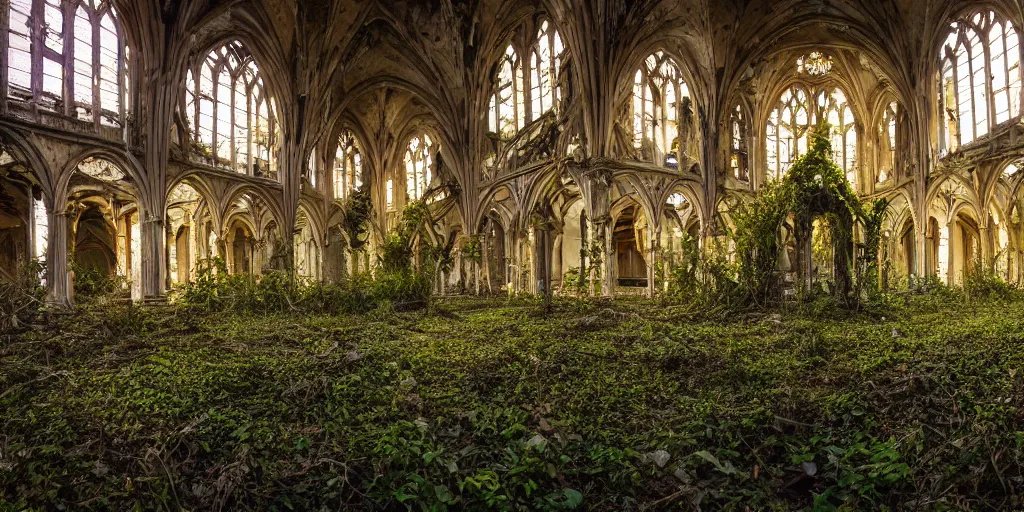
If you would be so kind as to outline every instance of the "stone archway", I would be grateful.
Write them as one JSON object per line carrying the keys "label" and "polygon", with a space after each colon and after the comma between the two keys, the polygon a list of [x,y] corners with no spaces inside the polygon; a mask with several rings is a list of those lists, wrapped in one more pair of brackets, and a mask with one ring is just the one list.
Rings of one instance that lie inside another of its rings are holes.
{"label": "stone archway", "polygon": [[637,205],[631,205],[624,208],[620,214],[616,217],[613,230],[613,246],[616,259],[617,279],[616,285],[621,288],[646,288],[648,284],[647,263],[642,250],[648,242],[645,238],[646,234],[646,220],[642,211]]}

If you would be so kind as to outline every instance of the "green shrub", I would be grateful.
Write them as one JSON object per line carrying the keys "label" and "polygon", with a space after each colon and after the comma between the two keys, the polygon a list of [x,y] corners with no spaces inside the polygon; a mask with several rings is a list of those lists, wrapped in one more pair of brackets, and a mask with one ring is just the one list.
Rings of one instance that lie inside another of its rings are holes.
{"label": "green shrub", "polygon": [[720,247],[713,250],[702,250],[694,237],[687,237],[682,240],[681,258],[671,269],[666,278],[668,285],[664,296],[674,302],[688,304],[704,309],[713,308],[721,308],[728,310],[742,305],[746,301],[745,293],[737,279],[738,267],[729,262]]}
{"label": "green shrub", "polygon": [[570,266],[563,276],[562,285],[562,290],[563,294],[582,296],[586,294],[589,288],[589,282],[585,273],[581,273],[579,266]]}
{"label": "green shrub", "polygon": [[963,291],[968,299],[986,299],[1007,300],[1015,297],[1020,291],[1018,286],[1007,282],[1000,276],[993,264],[984,264],[978,259],[971,268],[965,269],[963,283]]}
{"label": "green shrub", "polygon": [[127,296],[129,289],[129,284],[126,277],[102,272],[97,269],[83,267],[76,264],[71,265],[74,275],[73,284],[76,300],[123,298]]}
{"label": "green shrub", "polygon": [[291,312],[314,314],[363,313],[386,305],[397,310],[410,310],[426,307],[432,294],[432,273],[408,269],[387,271],[380,268],[376,275],[359,274],[341,283],[304,282],[294,279],[284,272],[270,271],[258,276],[248,274],[228,275],[223,261],[218,258],[200,263],[195,281],[185,285],[178,303],[189,309],[210,312],[246,312],[260,314]]}

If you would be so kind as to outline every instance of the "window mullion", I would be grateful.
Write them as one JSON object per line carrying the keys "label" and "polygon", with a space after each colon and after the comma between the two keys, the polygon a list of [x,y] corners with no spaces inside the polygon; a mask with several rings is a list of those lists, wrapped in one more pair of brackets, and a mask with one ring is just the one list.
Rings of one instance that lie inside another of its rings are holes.
{"label": "window mullion", "polygon": [[214,165],[216,165],[217,159],[217,152],[219,136],[218,124],[219,96],[220,92],[219,75],[221,66],[219,62],[217,65],[211,67],[212,98],[211,105],[211,133],[210,152],[213,157]]}
{"label": "window mullion", "polygon": [[33,0],[32,3],[30,19],[31,63],[31,75],[30,82],[33,101],[38,104],[42,97],[43,81],[43,54],[44,42],[43,25],[45,18],[44,10],[46,5],[43,0]]}
{"label": "window mullion", "polygon": [[63,54],[62,71],[63,75],[64,115],[71,116],[75,112],[74,91],[74,53],[75,41],[74,34],[75,12],[75,3],[68,1],[64,1],[61,6],[64,26],[62,28],[62,36],[64,41],[63,48]]}
{"label": "window mullion", "polygon": [[1016,25],[1013,28],[1018,39],[1017,46],[1018,62],[1017,66],[1018,88],[1019,90],[1017,94],[1018,97],[1017,108],[1015,112],[1011,112],[1011,116],[1016,117],[1021,115],[1021,106],[1024,105],[1024,44],[1021,43],[1021,33],[1017,31]]}
{"label": "window mullion", "polygon": [[[962,118],[960,110],[959,85],[959,69],[955,49],[950,60],[953,82],[952,86],[953,96],[953,108],[955,115],[956,138],[957,148],[962,144],[962,134],[963,130],[962,125]],[[945,104],[942,108],[947,108]]]}
{"label": "window mullion", "polygon": [[237,78],[233,76],[229,73],[229,77],[232,85],[230,99],[230,117],[229,121],[230,143],[230,157],[232,170],[237,173],[237,156],[236,151],[235,136],[237,132],[236,115],[236,102]]}
{"label": "window mullion", "polygon": [[247,153],[245,166],[245,174],[249,175],[253,175],[253,157],[255,150],[253,140],[254,125],[259,123],[253,123],[255,115],[253,101],[253,89],[246,85],[246,118],[247,134],[246,141]]}
{"label": "window mullion", "polygon": [[91,81],[92,91],[93,116],[95,129],[99,130],[102,109],[100,91],[101,44],[100,29],[100,18],[97,12],[89,12],[92,29],[92,83]]}
{"label": "window mullion", "polygon": [[115,22],[113,14],[111,14],[111,19],[114,23],[117,39],[118,63],[116,69],[116,82],[118,102],[118,111],[119,123],[123,131],[127,129],[126,116],[128,109],[128,99],[124,85],[127,72],[126,41],[121,32],[120,24]]}
{"label": "window mullion", "polygon": [[194,114],[192,120],[193,126],[191,126],[192,136],[192,141],[198,144],[200,140],[199,136],[201,120],[200,116],[201,92],[201,78],[202,68],[206,62],[201,62],[199,66],[193,70],[193,90],[194,96],[192,108]]}
{"label": "window mullion", "polygon": [[[988,115],[987,123],[989,127],[989,133],[993,132],[997,123],[995,103],[995,95],[993,85],[994,70],[991,58],[991,51],[989,38],[985,37],[982,42],[983,53],[985,57],[984,61],[985,71],[985,80],[984,89],[986,92],[985,102]],[[1005,46],[1004,48],[1004,64],[1005,62]],[[987,36],[990,30],[985,30]]]}

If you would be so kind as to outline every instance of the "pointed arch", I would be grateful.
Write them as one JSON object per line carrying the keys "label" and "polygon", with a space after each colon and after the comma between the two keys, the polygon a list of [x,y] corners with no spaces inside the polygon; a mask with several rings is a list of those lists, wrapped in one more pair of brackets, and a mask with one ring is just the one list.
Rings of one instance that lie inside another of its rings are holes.
{"label": "pointed arch", "polygon": [[946,39],[941,44],[939,62],[939,132],[940,152],[945,155],[986,136],[1001,124],[1019,117],[1022,75],[1020,57],[1019,33],[1013,22],[990,10],[970,12],[951,23]]}
{"label": "pointed arch", "polygon": [[187,72],[184,97],[181,103],[184,118],[189,122],[190,154],[194,159],[203,159],[215,166],[254,176],[276,179],[278,171],[277,148],[280,143],[280,124],[275,101],[268,91],[254,56],[239,40],[231,40],[210,50],[202,59],[194,63]]}
{"label": "pointed arch", "polygon": [[526,125],[525,94],[523,72],[523,62],[515,48],[510,44],[507,48],[497,64],[494,82],[494,92],[490,99],[489,120],[489,130],[506,138],[511,138]]}
{"label": "pointed arch", "polygon": [[681,149],[679,136],[680,125],[686,116],[692,115],[692,103],[689,89],[675,60],[663,51],[659,50],[647,57],[634,74],[632,99],[631,106],[634,148],[638,151],[642,160],[672,167],[678,165],[678,154]]}

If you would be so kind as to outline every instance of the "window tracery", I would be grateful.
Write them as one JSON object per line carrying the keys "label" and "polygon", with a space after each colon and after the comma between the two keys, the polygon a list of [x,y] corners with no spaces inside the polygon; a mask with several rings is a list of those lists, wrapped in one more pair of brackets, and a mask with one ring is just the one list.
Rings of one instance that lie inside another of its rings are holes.
{"label": "window tracery", "polygon": [[744,118],[741,106],[737,104],[730,114],[730,130],[731,142],[730,167],[735,178],[743,183],[749,181],[748,171],[747,148],[747,132]]}
{"label": "window tracery", "polygon": [[686,114],[690,100],[688,87],[682,78],[679,68],[670,57],[659,51],[647,58],[634,75],[633,100],[632,104],[634,139],[634,146],[639,152],[642,160],[672,166],[678,163],[678,152],[680,148],[679,127],[680,118]]}
{"label": "window tracery", "polygon": [[815,51],[797,59],[797,69],[799,73],[817,77],[823,76],[831,72],[832,66],[832,58],[820,52]]}
{"label": "window tracery", "polygon": [[[204,60],[188,71],[186,81],[185,112],[191,130],[193,151],[214,161],[214,165],[257,176],[275,178],[277,170],[275,150],[278,141],[275,103],[267,92],[261,75],[253,58],[238,41],[233,41],[210,52]],[[195,80],[196,71],[200,80]]]}
{"label": "window tracery", "polygon": [[[59,108],[69,97],[72,101],[67,112],[98,124],[116,127],[122,126],[124,115],[123,101],[126,79],[127,48],[123,44],[114,9],[107,0],[10,0],[8,12],[8,43],[6,61],[8,73],[7,90],[10,97],[24,101],[33,101],[46,108]],[[41,23],[32,22],[36,12],[42,15]],[[69,73],[73,79],[65,84],[65,78]],[[36,37],[43,45],[32,44]],[[71,14],[71,19],[65,19],[65,14]]]}
{"label": "window tracery", "polygon": [[1016,29],[1011,21],[1001,19],[994,12],[986,11],[952,23],[949,34],[941,50],[939,106],[943,121],[940,125],[940,139],[943,153],[955,150],[988,134],[998,125],[1018,116],[1020,112],[1021,76],[1019,37]]}
{"label": "window tracery", "polygon": [[514,46],[510,44],[498,63],[494,86],[494,92],[490,99],[488,117],[488,130],[506,139],[513,137],[529,122],[537,120],[561,101],[561,92],[558,86],[559,74],[564,54],[564,46],[560,36],[553,24],[544,19],[540,24],[535,37],[524,52],[525,58],[521,57]]}
{"label": "window tracery", "polygon": [[854,116],[844,92],[838,88],[818,92],[819,117],[817,122],[827,121],[831,128],[830,138],[834,161],[845,173],[848,181],[856,191],[857,186],[856,171],[857,159],[857,136]]}
{"label": "window tracery", "polygon": [[335,160],[334,183],[334,198],[339,199],[347,197],[352,191],[357,190],[362,186],[362,160],[357,141],[352,133],[346,130],[341,134]]}
{"label": "window tracery", "polygon": [[803,89],[795,87],[784,92],[769,117],[767,128],[767,169],[769,176],[779,179],[799,155],[806,153],[808,141],[808,127],[812,124],[809,109],[807,94]]}
{"label": "window tracery", "polygon": [[530,63],[531,107],[531,120],[535,120],[557,105],[561,98],[557,83],[558,70],[560,69],[564,46],[558,33],[550,23],[545,20],[540,24]]}
{"label": "window tracery", "polygon": [[895,175],[896,127],[898,103],[892,101],[886,108],[884,112],[881,124],[879,126],[879,171],[877,178],[877,183],[885,183]]}
{"label": "window tracery", "polygon": [[405,161],[407,188],[407,197],[411,200],[418,200],[422,198],[433,178],[433,159],[434,145],[429,135],[424,134],[423,136],[414,136],[410,141],[405,157]]}
{"label": "window tracery", "polygon": [[833,150],[833,160],[846,174],[848,180],[856,189],[857,153],[857,136],[853,111],[843,90],[837,87],[826,87],[807,91],[797,85],[784,92],[769,116],[766,133],[767,174],[774,179],[780,179],[796,159],[807,152],[809,131],[826,120],[831,126],[830,140]]}
{"label": "window tracery", "polygon": [[514,48],[510,44],[501,60],[495,86],[495,92],[491,99],[490,110],[490,131],[499,134],[505,138],[511,138],[521,129],[525,126],[526,116],[524,97],[523,64]]}

